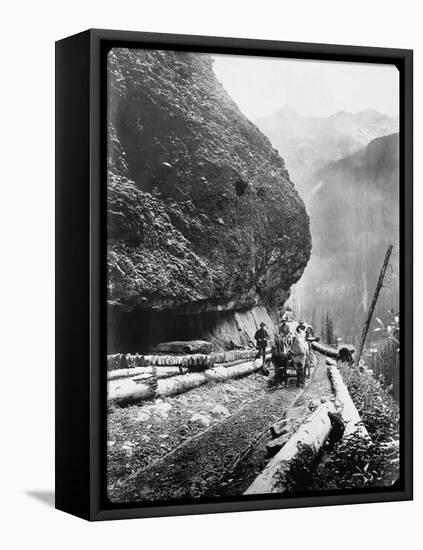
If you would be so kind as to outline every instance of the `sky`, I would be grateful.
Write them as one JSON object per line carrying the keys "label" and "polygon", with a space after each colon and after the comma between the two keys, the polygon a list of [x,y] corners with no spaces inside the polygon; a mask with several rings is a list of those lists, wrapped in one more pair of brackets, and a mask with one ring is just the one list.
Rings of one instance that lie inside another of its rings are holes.
{"label": "sky", "polygon": [[375,109],[392,117],[399,114],[399,73],[396,67],[392,65],[366,64],[343,62],[316,61],[244,56],[214,55],[214,70],[218,78],[246,116],[252,120],[274,113],[284,105],[288,105],[303,116],[328,116],[340,110],[355,112],[366,109]]}

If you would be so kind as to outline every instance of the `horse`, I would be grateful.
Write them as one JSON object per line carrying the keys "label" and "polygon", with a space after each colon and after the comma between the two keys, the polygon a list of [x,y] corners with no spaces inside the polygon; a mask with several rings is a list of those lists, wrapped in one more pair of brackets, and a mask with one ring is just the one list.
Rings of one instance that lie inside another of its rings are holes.
{"label": "horse", "polygon": [[271,360],[275,368],[275,382],[284,382],[286,388],[287,384],[287,369],[290,361],[288,345],[286,337],[281,337],[280,335],[276,335],[274,344],[272,347],[272,356]]}
{"label": "horse", "polygon": [[296,334],[291,350],[291,358],[296,370],[297,374],[297,387],[304,386],[305,378],[305,370],[307,357],[309,353],[309,345],[306,339],[305,332],[301,331]]}

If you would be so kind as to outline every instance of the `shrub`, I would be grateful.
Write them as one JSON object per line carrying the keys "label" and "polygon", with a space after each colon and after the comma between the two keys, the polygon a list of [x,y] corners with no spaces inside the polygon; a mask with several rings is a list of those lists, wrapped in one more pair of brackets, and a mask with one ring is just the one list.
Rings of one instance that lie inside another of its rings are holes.
{"label": "shrub", "polygon": [[342,364],[340,369],[345,383],[371,438],[370,442],[354,434],[337,442],[331,447],[327,446],[323,454],[322,459],[315,471],[312,489],[348,489],[390,485],[398,478],[398,461],[399,413],[398,406],[377,380],[367,373],[362,373],[358,369]]}

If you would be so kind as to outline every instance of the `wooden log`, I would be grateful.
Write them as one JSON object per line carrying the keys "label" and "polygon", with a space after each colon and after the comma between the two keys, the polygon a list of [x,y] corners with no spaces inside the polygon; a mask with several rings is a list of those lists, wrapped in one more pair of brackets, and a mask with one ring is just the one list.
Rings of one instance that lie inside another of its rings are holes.
{"label": "wooden log", "polygon": [[198,340],[193,340],[189,341],[176,341],[160,343],[157,347],[157,351],[162,352],[169,353],[182,354],[186,353],[190,354],[197,353],[201,353],[206,354],[211,353],[213,347],[211,343],[206,341]]}
{"label": "wooden log", "polygon": [[327,370],[329,378],[331,382],[334,394],[337,400],[340,404],[340,412],[345,425],[343,436],[345,438],[352,434],[355,434],[366,439],[371,439],[364,425],[349,393],[348,389],[343,380],[341,374],[336,366],[330,365]]}
{"label": "wooden log", "polygon": [[179,394],[204,384],[211,382],[223,382],[229,379],[245,376],[261,368],[261,364],[258,360],[253,362],[245,363],[231,367],[218,367],[197,373],[190,373],[186,375],[166,380],[160,381],[158,385],[157,396],[167,396]]}
{"label": "wooden log", "polygon": [[256,350],[247,349],[245,350],[235,350],[228,352],[221,352],[209,354],[199,353],[194,353],[182,355],[157,354],[141,355],[137,354],[133,355],[129,354],[125,355],[119,354],[109,355],[107,358],[108,370],[122,370],[121,365],[123,361],[123,368],[130,368],[154,366],[186,366],[190,365],[193,368],[206,368],[218,363],[228,363],[224,366],[232,366],[254,359],[256,354]]}
{"label": "wooden log", "polygon": [[213,363],[223,363],[224,361],[225,354],[222,352],[217,352],[219,353],[214,353],[211,355],[213,360]]}
{"label": "wooden log", "polygon": [[363,330],[358,352],[356,356],[355,361],[356,366],[359,366],[360,360],[364,347],[370,325],[372,318],[381,289],[383,285],[383,282],[389,262],[390,257],[393,249],[393,245],[389,245],[384,260],[374,294],[371,305],[368,312],[365,324]]}
{"label": "wooden log", "polygon": [[227,362],[221,363],[216,363],[214,364],[216,367],[219,366],[227,368],[230,367],[235,366],[239,364],[245,363],[248,359],[244,359],[246,358],[242,359],[239,359]]}
{"label": "wooden log", "polygon": [[127,405],[139,402],[140,401],[150,399],[155,396],[157,388],[157,381],[150,384],[146,383],[137,383],[131,378],[125,378],[108,382],[107,396],[108,402],[113,402],[122,405]]}
{"label": "wooden log", "polygon": [[311,451],[313,456],[317,455],[327,439],[331,430],[331,423],[328,414],[329,411],[335,412],[335,406],[331,401],[320,405],[308,419],[304,422],[296,433],[294,433],[282,448],[271,460],[261,473],[254,481],[245,492],[246,495],[257,494],[282,493],[286,491],[287,476],[294,461],[304,450]]}
{"label": "wooden log", "polygon": [[339,358],[338,357],[338,350],[329,346],[322,344],[319,342],[313,342],[315,341],[311,342],[311,347],[316,351],[326,356],[335,359]]}
{"label": "wooden log", "polygon": [[[153,367],[133,367],[135,368],[121,369],[109,371],[107,376],[108,380],[113,380],[121,378],[133,377],[135,376],[142,375],[153,374]],[[156,374],[158,378],[166,378],[183,374],[187,373],[187,368],[177,367],[165,366],[163,367],[156,367]]]}
{"label": "wooden log", "polygon": [[108,370],[113,370],[119,368],[119,366],[121,354],[114,354],[112,355],[108,355],[107,358],[107,366]]}
{"label": "wooden log", "polygon": [[223,367],[219,367],[199,372],[188,373],[183,375],[170,378],[157,380],[157,385],[153,392],[147,386],[145,382],[138,383],[131,378],[126,378],[115,380],[109,380],[108,385],[108,400],[120,405],[125,405],[156,397],[162,397],[180,394],[207,383],[212,382],[223,382],[229,379],[236,378],[248,375],[260,369],[261,367],[261,360],[252,362],[248,362],[228,368]]}

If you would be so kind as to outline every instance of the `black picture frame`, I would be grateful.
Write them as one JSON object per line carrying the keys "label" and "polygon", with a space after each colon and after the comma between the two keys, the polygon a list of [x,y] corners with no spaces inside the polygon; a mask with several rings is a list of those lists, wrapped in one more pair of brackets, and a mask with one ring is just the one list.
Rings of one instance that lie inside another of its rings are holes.
{"label": "black picture frame", "polygon": [[[413,308],[412,210],[413,122],[413,50],[178,35],[91,29],[56,42],[56,430],[56,508],[89,520],[101,520],[331,505],[410,500],[412,495],[413,376],[412,372]],[[106,393],[105,360],[105,216],[103,184],[105,180],[105,54],[111,46],[118,46],[264,56],[370,63],[395,64],[400,74],[400,188],[401,328],[401,477],[399,483],[385,490],[340,494],[295,495],[291,497],[242,497],[209,502],[162,503],[143,505],[111,505],[105,498],[105,397]]]}

